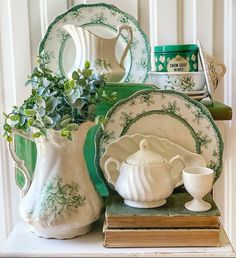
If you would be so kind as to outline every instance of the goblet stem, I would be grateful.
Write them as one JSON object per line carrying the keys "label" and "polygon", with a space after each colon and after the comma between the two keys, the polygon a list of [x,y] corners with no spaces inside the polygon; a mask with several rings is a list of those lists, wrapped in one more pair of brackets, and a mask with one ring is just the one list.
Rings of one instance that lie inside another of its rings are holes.
{"label": "goblet stem", "polygon": [[185,203],[185,208],[192,211],[199,212],[207,211],[211,209],[211,204],[203,200],[198,198],[194,198],[193,200]]}

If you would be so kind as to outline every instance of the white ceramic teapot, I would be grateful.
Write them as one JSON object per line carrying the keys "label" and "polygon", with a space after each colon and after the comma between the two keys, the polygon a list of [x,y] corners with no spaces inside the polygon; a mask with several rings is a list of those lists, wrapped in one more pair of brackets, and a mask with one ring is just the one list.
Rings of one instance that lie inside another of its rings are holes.
{"label": "white ceramic teapot", "polygon": [[[128,157],[125,162],[121,162],[111,157],[105,162],[105,171],[109,183],[113,184],[116,190],[124,199],[125,204],[139,208],[150,208],[162,206],[166,203],[166,198],[170,196],[176,186],[182,184],[182,170],[185,166],[183,158],[179,155],[177,155],[168,161],[157,153],[153,152],[149,147],[148,140],[144,139],[140,143],[140,150]],[[116,165],[119,175],[116,182],[112,181],[109,169],[114,164]],[[180,162],[181,168],[178,166],[177,162]]]}

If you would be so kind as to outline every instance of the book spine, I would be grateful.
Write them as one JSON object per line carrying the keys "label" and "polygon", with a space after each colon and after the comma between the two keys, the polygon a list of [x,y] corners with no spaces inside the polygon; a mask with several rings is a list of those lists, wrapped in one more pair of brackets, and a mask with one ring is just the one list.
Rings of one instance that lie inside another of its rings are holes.
{"label": "book spine", "polygon": [[219,236],[219,229],[186,230],[182,229],[176,230],[113,230],[105,229],[104,232],[105,236],[104,241],[104,246],[107,247],[195,247],[204,246],[202,247],[218,246],[220,245]]}
{"label": "book spine", "polygon": [[106,215],[106,219],[107,227],[112,229],[113,228],[169,228],[204,228],[219,229],[220,225],[218,216],[206,217],[202,216],[176,217],[178,216],[170,217],[159,217],[137,216],[114,216]]}

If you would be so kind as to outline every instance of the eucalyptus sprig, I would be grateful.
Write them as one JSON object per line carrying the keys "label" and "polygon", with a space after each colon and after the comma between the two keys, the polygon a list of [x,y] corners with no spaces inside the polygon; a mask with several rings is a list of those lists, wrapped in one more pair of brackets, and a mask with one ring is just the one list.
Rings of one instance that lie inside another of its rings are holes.
{"label": "eucalyptus sprig", "polygon": [[115,92],[109,95],[107,95],[103,88],[105,85],[105,76],[97,74],[90,68],[90,64],[87,60],[82,70],[78,69],[72,73],[72,79],[67,79],[63,76],[54,74],[42,64],[34,69],[32,73],[29,77],[25,85],[32,85],[32,90],[31,95],[24,102],[21,106],[13,106],[12,112],[8,114],[4,113],[5,119],[5,123],[3,127],[4,131],[3,136],[8,141],[12,141],[12,133],[14,129],[22,131],[26,133],[32,133],[33,138],[37,138],[47,133],[47,129],[54,129],[60,132],[61,136],[66,138],[72,141],[73,136],[72,131],[77,130],[80,124],[86,121],[93,121],[101,123],[105,123],[104,117],[96,117],[96,103],[103,101],[113,101],[117,98]]}

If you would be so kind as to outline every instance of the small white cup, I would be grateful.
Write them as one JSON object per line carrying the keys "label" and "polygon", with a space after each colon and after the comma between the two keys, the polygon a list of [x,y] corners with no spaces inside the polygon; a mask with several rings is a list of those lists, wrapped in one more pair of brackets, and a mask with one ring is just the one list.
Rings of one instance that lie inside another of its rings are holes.
{"label": "small white cup", "polygon": [[201,212],[206,211],[211,209],[211,204],[201,199],[206,195],[206,194],[210,192],[213,186],[214,176],[214,172],[212,169],[205,167],[186,167],[183,171],[183,179],[184,185],[187,191],[193,198],[194,199],[190,201],[185,203],[185,208],[189,210],[197,212]]}

